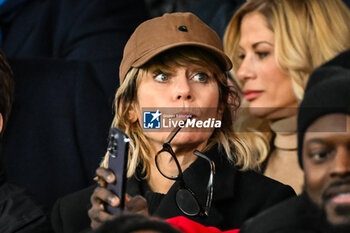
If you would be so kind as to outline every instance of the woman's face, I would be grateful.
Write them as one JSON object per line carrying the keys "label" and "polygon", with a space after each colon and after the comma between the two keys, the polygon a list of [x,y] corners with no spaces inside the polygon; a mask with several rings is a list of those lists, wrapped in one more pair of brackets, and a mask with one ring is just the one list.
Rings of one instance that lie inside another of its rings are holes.
{"label": "woman's face", "polygon": [[[192,115],[194,118],[203,120],[212,117],[221,120],[221,116],[218,112],[219,94],[218,85],[213,73],[206,67],[195,64],[188,64],[185,66],[173,66],[171,71],[163,71],[159,69],[154,69],[150,68],[149,71],[139,78],[137,93],[137,101],[135,109],[137,119],[143,129],[143,112],[145,108],[151,108],[155,111],[159,109],[162,114],[161,119],[165,120],[169,127],[169,118],[173,120],[186,120],[183,115]],[[178,146],[182,148],[186,147],[196,149],[204,147],[212,133],[213,129],[203,131],[199,131],[194,129],[184,129],[177,134],[172,142],[172,146],[176,148]],[[143,131],[157,150],[158,150],[165,141],[171,130],[172,129],[164,130],[164,128],[161,130]],[[169,110],[168,115],[178,115],[175,117],[166,117],[164,110]]]}
{"label": "woman's face", "polygon": [[249,109],[251,114],[271,120],[287,117],[296,114],[298,105],[298,101],[293,90],[291,78],[284,73],[277,65],[275,56],[274,33],[267,27],[267,23],[264,16],[259,13],[253,12],[244,16],[241,23],[241,37],[239,43],[239,55],[241,63],[236,75],[242,83],[242,89],[245,100],[249,102]]}

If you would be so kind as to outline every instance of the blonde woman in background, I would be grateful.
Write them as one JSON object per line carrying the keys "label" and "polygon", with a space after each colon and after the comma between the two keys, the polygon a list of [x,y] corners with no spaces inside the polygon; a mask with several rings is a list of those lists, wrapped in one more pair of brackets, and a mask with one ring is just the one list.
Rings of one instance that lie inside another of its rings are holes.
{"label": "blonde woman in background", "polygon": [[344,50],[350,48],[350,12],[346,5],[340,0],[248,0],[234,15],[227,28],[224,39],[224,49],[233,62],[232,75],[240,85],[244,98],[241,111],[237,125],[237,130],[241,132],[241,137],[245,137],[247,141],[256,146],[257,150],[254,154],[259,164],[258,169],[267,176],[292,186],[297,193],[302,192],[303,180],[303,174],[298,164],[297,153],[296,122],[297,108],[304,95],[304,90],[310,74],[315,68]]}

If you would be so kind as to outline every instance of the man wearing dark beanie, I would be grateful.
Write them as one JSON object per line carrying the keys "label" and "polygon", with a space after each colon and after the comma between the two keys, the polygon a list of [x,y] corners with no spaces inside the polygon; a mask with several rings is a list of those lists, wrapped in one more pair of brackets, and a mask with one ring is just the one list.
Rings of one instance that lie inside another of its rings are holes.
{"label": "man wearing dark beanie", "polygon": [[275,206],[247,221],[240,232],[245,233],[257,232],[262,233],[285,233],[289,232],[308,233],[341,233],[350,232],[350,63],[350,49],[317,69],[311,75],[306,89],[304,98],[300,105],[298,120],[298,149],[299,163],[304,172],[304,192],[300,195]]}

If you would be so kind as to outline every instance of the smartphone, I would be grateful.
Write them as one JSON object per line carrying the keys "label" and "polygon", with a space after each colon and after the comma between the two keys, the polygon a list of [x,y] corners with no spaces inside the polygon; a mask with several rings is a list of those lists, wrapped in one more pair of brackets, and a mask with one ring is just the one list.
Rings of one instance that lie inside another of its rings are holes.
{"label": "smartphone", "polygon": [[106,185],[108,189],[118,196],[120,200],[120,205],[116,208],[106,204],[105,208],[107,212],[111,214],[116,215],[120,214],[124,209],[126,186],[126,169],[127,164],[129,147],[129,143],[130,139],[123,132],[116,128],[111,128],[109,136],[109,141],[107,149],[109,153],[109,157],[108,168],[114,172],[116,179],[114,183]]}

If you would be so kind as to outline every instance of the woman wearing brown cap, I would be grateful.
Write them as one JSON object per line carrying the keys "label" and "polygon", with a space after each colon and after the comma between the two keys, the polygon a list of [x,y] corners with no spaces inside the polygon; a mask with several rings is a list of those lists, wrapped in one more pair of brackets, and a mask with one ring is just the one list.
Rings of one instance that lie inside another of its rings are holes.
{"label": "woman wearing brown cap", "polygon": [[236,12],[227,28],[224,41],[225,51],[232,60],[233,64],[232,74],[241,87],[244,96],[240,116],[237,120],[237,130],[241,132],[240,137],[246,136],[246,140],[257,147],[257,152],[251,155],[257,155],[258,164],[263,174],[293,187],[296,192],[301,193],[303,186],[303,173],[298,164],[297,153],[296,116],[299,103],[304,94],[304,90],[310,74],[315,68],[350,47],[350,12],[346,5],[340,0],[268,0],[249,0]]}
{"label": "woman wearing brown cap", "polygon": [[[232,123],[232,115],[235,111],[238,96],[234,89],[228,85],[226,71],[231,70],[231,62],[223,51],[220,40],[216,33],[191,13],[173,13],[146,21],[137,28],[125,46],[123,59],[120,68],[120,87],[115,96],[115,116],[112,126],[124,131],[130,139],[130,146],[127,173],[128,178],[126,191],[129,196],[141,195],[147,200],[149,214],[163,219],[181,215],[205,225],[215,226],[223,230],[237,228],[248,218],[284,199],[294,194],[291,188],[249,170],[256,165],[254,160],[249,156],[251,148],[234,133]],[[114,182],[114,175],[107,168],[109,153],[107,153],[101,167],[97,171],[99,178],[104,181],[100,187],[94,186],[66,197],[57,202],[53,212],[52,219],[54,227],[58,232],[76,232],[90,226],[94,228],[113,216],[106,212],[103,203],[118,207],[120,199],[104,187],[105,182],[110,183]],[[88,207],[91,197],[92,206]]]}

